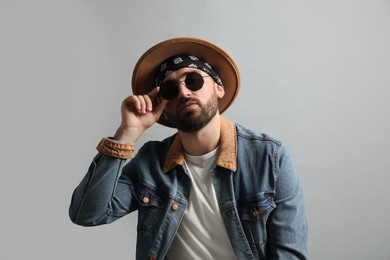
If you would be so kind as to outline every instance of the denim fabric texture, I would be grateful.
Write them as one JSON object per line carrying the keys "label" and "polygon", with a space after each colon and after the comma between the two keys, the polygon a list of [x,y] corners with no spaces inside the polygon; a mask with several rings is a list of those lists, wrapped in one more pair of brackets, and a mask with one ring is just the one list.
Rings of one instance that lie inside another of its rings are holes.
{"label": "denim fabric texture", "polygon": [[[231,123],[233,130],[220,136],[226,140],[235,139],[233,143],[235,160],[231,167],[223,167],[221,162],[211,173],[221,213],[234,251],[238,259],[307,259],[307,221],[302,188],[290,155],[281,142],[261,133],[254,132],[238,124]],[[177,164],[170,163],[168,167],[166,162],[171,146],[178,142],[178,136],[174,135],[162,141],[148,141],[128,163],[125,159],[115,158],[100,152],[96,155],[87,173],[73,193],[69,213],[71,220],[78,225],[93,226],[110,223],[138,209],[136,259],[164,259],[180,224],[187,206],[191,184],[187,169],[180,158],[176,158]],[[224,150],[221,148],[220,157],[224,157]]]}

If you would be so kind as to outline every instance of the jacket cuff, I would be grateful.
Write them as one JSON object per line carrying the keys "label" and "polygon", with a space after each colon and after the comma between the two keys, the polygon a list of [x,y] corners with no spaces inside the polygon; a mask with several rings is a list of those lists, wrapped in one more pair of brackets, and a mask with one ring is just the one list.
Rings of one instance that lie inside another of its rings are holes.
{"label": "jacket cuff", "polygon": [[119,143],[109,139],[110,138],[102,138],[100,142],[96,148],[98,151],[104,154],[117,158],[124,159],[128,159],[133,157],[134,151],[134,145],[130,144]]}

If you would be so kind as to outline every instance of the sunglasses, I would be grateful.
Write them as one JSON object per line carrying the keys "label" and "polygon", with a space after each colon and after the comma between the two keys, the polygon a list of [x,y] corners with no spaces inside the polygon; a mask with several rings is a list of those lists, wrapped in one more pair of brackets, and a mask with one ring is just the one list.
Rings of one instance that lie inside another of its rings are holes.
{"label": "sunglasses", "polygon": [[200,90],[203,86],[204,82],[204,77],[210,77],[209,75],[205,76],[202,75],[196,72],[191,72],[186,75],[186,77],[184,81],[180,81],[168,80],[160,84],[160,93],[161,97],[167,100],[171,100],[177,97],[179,89],[179,84],[183,82],[184,82],[186,86],[189,90],[194,91]]}

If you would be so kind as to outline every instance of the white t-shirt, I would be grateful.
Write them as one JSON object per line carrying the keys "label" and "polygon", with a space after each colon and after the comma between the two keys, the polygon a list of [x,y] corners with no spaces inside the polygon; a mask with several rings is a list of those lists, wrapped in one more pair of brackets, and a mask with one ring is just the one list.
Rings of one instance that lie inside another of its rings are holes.
{"label": "white t-shirt", "polygon": [[222,259],[227,260],[236,258],[225,228],[223,220],[221,216],[210,172],[216,165],[218,148],[209,153],[201,156],[192,156],[185,153],[186,163],[192,183],[190,192],[189,203],[181,224],[166,257],[171,260],[182,259],[199,259],[203,260],[212,259]]}

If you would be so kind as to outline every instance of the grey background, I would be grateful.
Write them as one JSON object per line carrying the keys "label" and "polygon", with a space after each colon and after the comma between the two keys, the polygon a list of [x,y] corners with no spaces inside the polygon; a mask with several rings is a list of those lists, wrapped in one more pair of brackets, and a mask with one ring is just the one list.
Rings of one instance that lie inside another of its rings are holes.
{"label": "grey background", "polygon": [[[390,70],[390,2],[377,0],[305,1],[272,1],[258,0],[236,1],[217,0],[179,1],[163,0],[135,1],[41,1],[0,0],[1,142],[1,242],[0,259],[134,259],[137,214],[129,215],[113,224],[94,228],[84,228],[73,225],[68,218],[67,211],[72,191],[84,175],[95,152],[95,147],[101,137],[112,135],[120,121],[120,103],[130,92],[131,73],[137,59],[147,48],[165,39],[178,36],[191,36],[205,38],[225,48],[237,60],[242,76],[242,87],[239,97],[225,115],[235,121],[285,141],[293,156],[304,186],[310,226],[310,259],[390,259],[389,182],[390,107],[389,102]],[[155,125],[139,140],[138,147],[146,140],[162,138],[173,131]]]}

